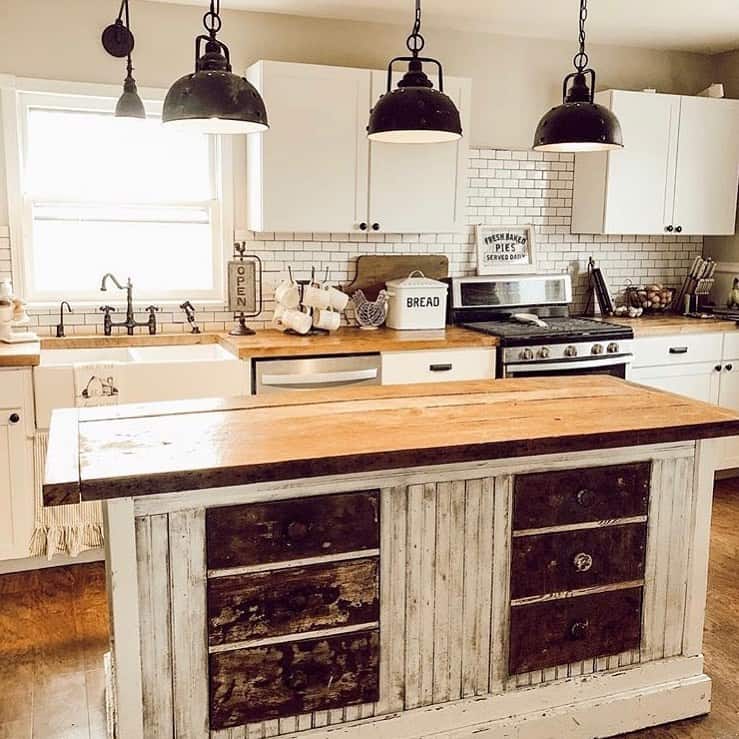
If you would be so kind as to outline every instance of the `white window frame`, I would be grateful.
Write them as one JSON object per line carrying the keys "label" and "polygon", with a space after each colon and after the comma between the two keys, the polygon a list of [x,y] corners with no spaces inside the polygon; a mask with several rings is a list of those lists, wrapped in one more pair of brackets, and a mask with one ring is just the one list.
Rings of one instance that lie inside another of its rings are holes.
{"label": "white window frame", "polygon": [[[70,298],[80,307],[97,306],[96,286],[91,286],[90,293],[82,296],[65,295],[63,286],[53,293],[33,290],[32,280],[34,252],[32,246],[32,199],[24,197],[23,171],[27,142],[28,107],[38,107],[111,111],[121,92],[121,86],[39,80],[0,75],[0,98],[4,144],[11,255],[15,291],[26,299],[31,307],[45,308],[57,305],[60,299]],[[233,152],[230,136],[209,136],[212,185],[215,198],[199,205],[209,208],[212,231],[213,288],[209,290],[148,291],[135,289],[134,297],[138,301],[154,301],[163,306],[176,305],[186,298],[204,305],[225,305],[225,264],[232,254],[234,237],[233,172]],[[153,88],[138,88],[148,112],[160,113],[166,90]],[[123,305],[118,298],[111,305]],[[119,279],[125,279],[128,275],[118,275]]]}

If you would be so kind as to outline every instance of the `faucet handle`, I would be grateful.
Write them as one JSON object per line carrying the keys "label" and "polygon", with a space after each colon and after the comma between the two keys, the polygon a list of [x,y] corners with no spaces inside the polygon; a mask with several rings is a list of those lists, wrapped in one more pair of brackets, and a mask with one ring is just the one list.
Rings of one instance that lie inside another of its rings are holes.
{"label": "faucet handle", "polygon": [[99,310],[107,313],[116,311],[116,308],[108,305],[104,305],[106,306],[100,306]]}
{"label": "faucet handle", "polygon": [[158,312],[161,310],[160,307],[153,305],[149,305],[145,310],[153,314],[154,312]]}

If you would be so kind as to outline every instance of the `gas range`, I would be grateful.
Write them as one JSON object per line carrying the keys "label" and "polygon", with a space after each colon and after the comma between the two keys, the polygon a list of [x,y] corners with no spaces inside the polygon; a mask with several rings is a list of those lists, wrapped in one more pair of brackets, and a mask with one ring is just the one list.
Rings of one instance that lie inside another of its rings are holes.
{"label": "gas range", "polygon": [[531,375],[580,374],[605,373],[625,377],[632,358],[633,332],[631,328],[589,318],[571,317],[569,313],[572,291],[569,275],[528,275],[512,277],[475,277],[455,278],[451,279],[450,322],[470,329],[499,337],[498,376],[505,377]]}

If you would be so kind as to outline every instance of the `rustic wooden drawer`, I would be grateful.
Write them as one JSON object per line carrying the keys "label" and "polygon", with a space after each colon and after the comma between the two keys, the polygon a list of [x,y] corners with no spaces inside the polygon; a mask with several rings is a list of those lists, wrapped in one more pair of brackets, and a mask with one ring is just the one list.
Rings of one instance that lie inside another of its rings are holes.
{"label": "rustic wooden drawer", "polygon": [[330,637],[227,651],[210,654],[210,728],[216,730],[258,721],[376,701],[379,696],[379,630],[372,630]]}
{"label": "rustic wooden drawer", "polygon": [[636,580],[643,578],[646,537],[646,524],[630,524],[564,532],[517,537],[513,538],[511,566],[511,598],[514,599]]}
{"label": "rustic wooden drawer", "polygon": [[379,621],[379,558],[368,558],[354,561],[312,565],[278,571],[222,577],[209,580],[207,598],[210,646],[254,639]]}
{"label": "rustic wooden drawer", "polygon": [[206,516],[207,560],[209,570],[278,562],[316,556],[377,548],[379,544],[379,491],[365,491],[255,504],[239,505],[207,509]]}
{"label": "rustic wooden drawer", "polygon": [[615,519],[647,514],[651,467],[649,462],[611,466],[517,475],[514,484],[514,501],[513,530],[531,529],[593,521]]}
{"label": "rustic wooden drawer", "polygon": [[600,656],[619,653],[639,646],[641,637],[641,621],[642,587],[582,596],[577,596],[511,607],[509,673],[515,674]]}

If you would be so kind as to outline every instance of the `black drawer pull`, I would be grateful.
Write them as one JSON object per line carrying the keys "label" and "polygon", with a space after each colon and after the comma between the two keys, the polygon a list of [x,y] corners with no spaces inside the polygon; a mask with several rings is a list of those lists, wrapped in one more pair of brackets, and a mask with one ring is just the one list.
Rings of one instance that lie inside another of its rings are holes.
{"label": "black drawer pull", "polygon": [[453,370],[453,366],[450,362],[446,364],[433,364],[429,365],[429,370],[432,372],[444,372]]}
{"label": "black drawer pull", "polygon": [[578,621],[572,624],[569,631],[570,637],[574,640],[582,640],[586,638],[589,625],[589,623],[586,619],[586,621]]}
{"label": "black drawer pull", "polygon": [[689,351],[687,346],[680,346],[678,347],[670,347],[669,349],[669,353],[672,354],[685,354]]}
{"label": "black drawer pull", "polygon": [[11,424],[17,424],[20,420],[20,415],[17,413],[14,413],[10,414],[9,419],[8,419]]}

